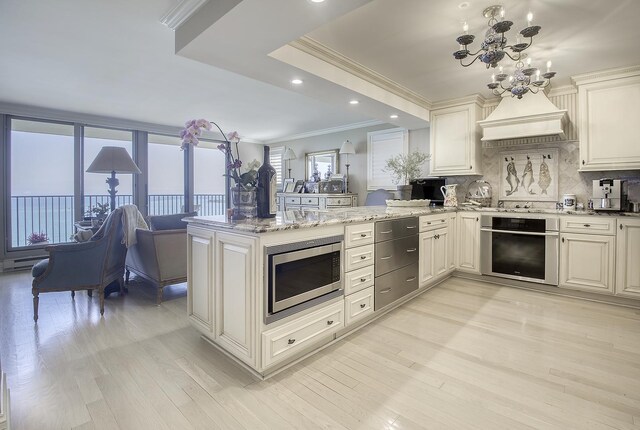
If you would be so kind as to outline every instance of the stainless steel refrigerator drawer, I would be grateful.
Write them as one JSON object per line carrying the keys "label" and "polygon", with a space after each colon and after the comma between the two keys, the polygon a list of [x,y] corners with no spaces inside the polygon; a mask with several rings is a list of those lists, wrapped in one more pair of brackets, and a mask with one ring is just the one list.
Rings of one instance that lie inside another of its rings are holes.
{"label": "stainless steel refrigerator drawer", "polygon": [[392,303],[413,291],[418,290],[418,264],[415,263],[376,278],[374,288],[375,292],[374,309],[378,310]]}
{"label": "stainless steel refrigerator drawer", "polygon": [[380,276],[393,270],[418,262],[418,257],[419,235],[413,235],[408,237],[382,242],[375,244],[375,249],[374,253],[375,261],[375,277]]}
{"label": "stainless steel refrigerator drawer", "polygon": [[402,218],[393,220],[381,221],[376,222],[375,227],[375,242],[379,242],[404,237],[418,233],[419,227],[419,222],[417,217],[410,217],[408,218]]}

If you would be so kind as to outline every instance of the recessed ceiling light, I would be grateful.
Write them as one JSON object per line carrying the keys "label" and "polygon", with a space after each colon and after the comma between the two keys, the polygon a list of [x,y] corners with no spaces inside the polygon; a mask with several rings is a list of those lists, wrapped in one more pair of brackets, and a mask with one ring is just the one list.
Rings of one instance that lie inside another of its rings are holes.
{"label": "recessed ceiling light", "polygon": [[324,0],[311,0],[311,2],[316,3],[320,3],[326,1]]}
{"label": "recessed ceiling light", "polygon": [[470,3],[468,2],[463,2],[458,5],[459,10],[460,9],[465,9],[469,7],[470,5]]}
{"label": "recessed ceiling light", "polygon": [[348,102],[353,105],[356,105],[360,102],[357,100],[352,100]]}
{"label": "recessed ceiling light", "polygon": [[294,79],[290,81],[292,82],[291,83],[295,85],[300,85],[304,82],[300,79]]}
{"label": "recessed ceiling light", "polygon": [[397,119],[398,117],[398,115],[396,114],[391,114],[390,117],[392,119]]}

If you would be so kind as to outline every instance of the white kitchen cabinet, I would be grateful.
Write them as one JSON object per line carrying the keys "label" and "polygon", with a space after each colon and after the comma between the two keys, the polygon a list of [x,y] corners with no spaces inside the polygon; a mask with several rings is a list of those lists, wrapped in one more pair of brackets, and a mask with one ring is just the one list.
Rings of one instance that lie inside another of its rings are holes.
{"label": "white kitchen cabinet", "polygon": [[640,298],[640,219],[622,218],[618,218],[616,261],[616,282],[615,291],[616,295],[625,296],[635,298]]}
{"label": "white kitchen cabinet", "polygon": [[475,212],[460,212],[458,215],[458,228],[456,232],[457,238],[457,269],[463,271],[480,274],[480,260],[479,256],[480,252],[480,214]]}
{"label": "white kitchen cabinet", "polygon": [[374,287],[372,286],[351,295],[345,296],[345,327],[372,314],[374,310]]}
{"label": "white kitchen cabinet", "polygon": [[456,269],[456,248],[457,226],[457,214],[455,213],[448,214],[447,225],[448,230],[447,233],[447,271],[452,272]]}
{"label": "white kitchen cabinet", "polygon": [[615,236],[591,234],[561,233],[560,238],[560,257],[559,286],[569,288],[601,293],[613,293],[614,287]]}
{"label": "white kitchen cabinet", "polygon": [[481,108],[478,101],[474,100],[469,102],[439,109],[431,110],[430,142],[431,148],[430,175],[436,176],[481,175],[481,151],[480,130],[477,124],[481,114]]}
{"label": "white kitchen cabinet", "polygon": [[188,246],[187,250],[188,260],[187,286],[188,290],[187,298],[188,316],[194,326],[206,334],[211,335],[214,327],[213,312],[214,301],[213,290],[214,281],[213,277],[214,257],[214,240],[215,234],[211,231],[188,226]]}
{"label": "white kitchen cabinet", "polygon": [[232,351],[235,357],[244,361],[250,365],[254,365],[255,359],[254,347],[255,331],[254,326],[258,308],[255,302],[256,298],[252,293],[256,279],[256,267],[255,254],[256,239],[249,237],[223,233],[217,233],[215,240],[216,267],[220,268],[215,275],[215,297],[214,301],[215,323],[215,342],[222,345],[226,350]]}
{"label": "white kitchen cabinet", "polygon": [[[593,171],[635,169],[640,169],[640,141],[634,126],[640,117],[640,70],[605,74],[588,74],[572,77],[578,87],[579,113],[580,171]],[[611,107],[621,107],[616,109]]]}
{"label": "white kitchen cabinet", "polygon": [[448,227],[438,229],[424,232],[419,234],[419,288],[427,286],[433,281],[439,278],[447,273],[449,265],[448,260]]}

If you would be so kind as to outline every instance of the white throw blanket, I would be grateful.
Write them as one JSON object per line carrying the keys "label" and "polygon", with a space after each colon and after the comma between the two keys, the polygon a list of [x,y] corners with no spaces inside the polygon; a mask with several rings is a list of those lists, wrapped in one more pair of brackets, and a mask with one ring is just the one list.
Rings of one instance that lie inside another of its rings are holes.
{"label": "white throw blanket", "polygon": [[136,228],[139,228],[148,230],[149,228],[143,216],[135,205],[123,205],[123,220],[122,218],[124,234],[122,243],[126,245],[127,248],[129,248],[137,243],[136,232]]}

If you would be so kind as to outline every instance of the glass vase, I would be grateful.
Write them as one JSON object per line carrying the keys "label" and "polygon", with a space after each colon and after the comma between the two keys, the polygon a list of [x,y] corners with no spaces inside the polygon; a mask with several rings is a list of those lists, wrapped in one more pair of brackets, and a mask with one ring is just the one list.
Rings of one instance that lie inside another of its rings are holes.
{"label": "glass vase", "polygon": [[237,186],[231,188],[231,198],[233,206],[233,219],[246,219],[255,218],[257,213],[256,188],[246,189]]}

